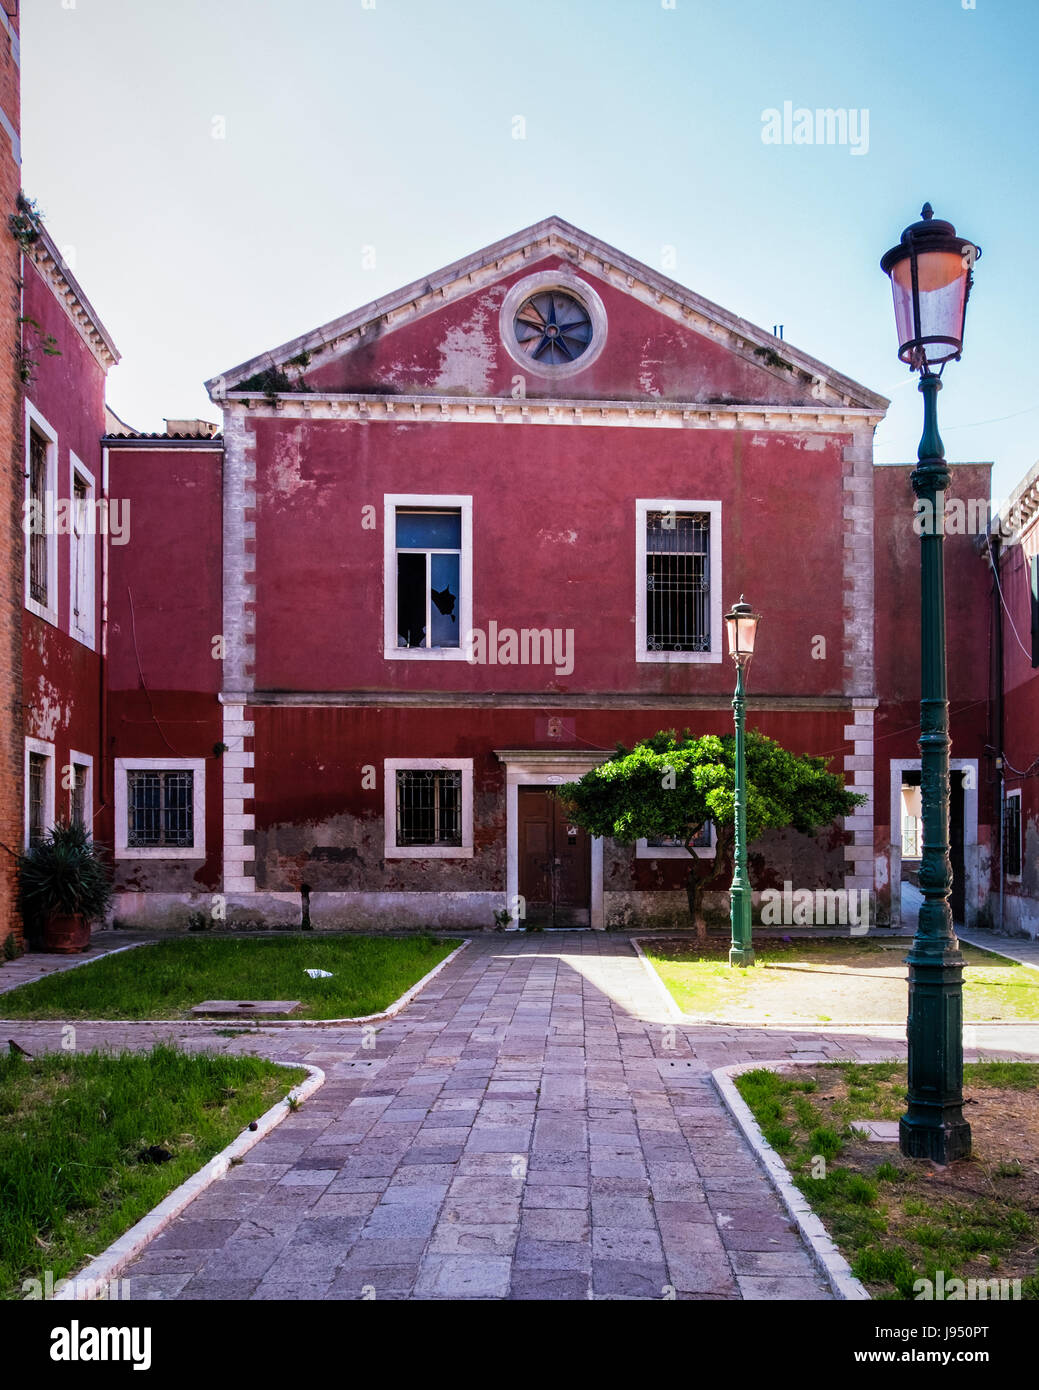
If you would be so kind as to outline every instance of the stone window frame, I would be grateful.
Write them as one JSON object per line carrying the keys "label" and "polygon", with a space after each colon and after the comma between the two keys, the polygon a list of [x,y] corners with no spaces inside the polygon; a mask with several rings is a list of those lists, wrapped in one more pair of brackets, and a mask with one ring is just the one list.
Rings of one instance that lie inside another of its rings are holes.
{"label": "stone window frame", "polygon": [[[636,840],[636,858],[641,860],[668,859],[683,859],[689,862],[690,854],[683,846],[666,846],[652,847],[648,845],[646,837]],[[710,824],[710,846],[693,847],[692,855],[698,858],[715,858],[717,851],[717,829],[713,820]]]}
{"label": "stone window frame", "polygon": [[[675,499],[640,499],[635,500],[636,555],[635,560],[635,623],[636,663],[658,662],[692,664],[721,664],[723,654],[722,587],[722,503],[720,499],[681,500]],[[704,652],[658,652],[649,650],[646,641],[646,628],[648,604],[646,574],[647,550],[647,519],[650,512],[706,512],[710,518],[709,558],[710,572],[709,600],[711,623],[711,649]]]}
{"label": "stone window frame", "polygon": [[[473,758],[385,758],[383,762],[384,790],[384,858],[389,859],[468,859],[474,856],[473,814]],[[396,772],[400,770],[440,770],[461,772],[461,820],[462,844],[458,846],[398,846],[396,842],[397,792]]]}
{"label": "stone window frame", "polygon": [[[1006,882],[1017,884],[1021,883],[1023,875],[1024,863],[1024,828],[1022,820],[1023,800],[1021,787],[1005,792],[1005,800],[1008,805],[1011,800],[1017,800],[1018,804],[1017,821],[1017,853],[1019,872],[1015,874],[1005,871]],[[1003,863],[1007,862],[1006,847],[1004,844],[1003,849]],[[1008,820],[1004,810],[1004,827]]]}
{"label": "stone window frame", "polygon": [[[471,494],[393,494],[383,496],[384,565],[384,659],[394,660],[443,661],[467,661],[467,635],[473,628],[473,498]],[[401,647],[397,645],[397,611],[396,516],[398,509],[420,508],[458,509],[461,519],[461,548],[459,570],[459,602],[458,607],[459,647],[453,648]]]}
{"label": "stone window frame", "polygon": [[[79,767],[85,770],[84,793],[85,828],[89,836],[93,839],[93,810],[94,764],[93,756],[70,749],[68,763],[71,768]],[[68,789],[68,819],[72,821],[73,787]]]}
{"label": "stone window frame", "polygon": [[26,850],[30,847],[30,754],[36,754],[47,759],[44,781],[43,810],[43,830],[46,835],[54,826],[56,815],[56,766],[55,743],[28,736],[24,740],[24,826],[23,839]]}
{"label": "stone window frame", "polygon": [[[96,610],[97,602],[96,579],[97,493],[94,475],[70,449],[69,454],[69,499],[71,513],[74,519],[75,499],[75,486],[77,478],[87,487],[86,506],[93,517],[85,537],[81,538],[72,531],[69,538],[69,633],[74,639],[91,650],[96,650]],[[85,552],[88,557],[90,596],[89,623],[77,623],[75,613],[76,585],[76,564],[80,539],[85,540]]]}
{"label": "stone window frame", "polygon": [[[173,757],[165,758],[123,757],[114,759],[115,799],[115,842],[114,857],[118,860],[157,859],[165,860],[186,859],[198,861],[206,859],[205,792],[206,759]],[[193,844],[189,846],[129,846],[128,841],[128,781],[127,774],[132,771],[159,771],[168,772],[189,771],[193,772]]]}
{"label": "stone window frame", "polygon": [[[44,606],[31,597],[31,547],[29,529],[31,490],[31,441],[33,433],[45,441],[47,457],[45,489],[45,500],[48,494],[57,506],[57,496],[59,435],[30,400],[25,401],[25,508],[23,522],[25,560],[24,607],[38,617],[56,627],[59,622],[58,597],[58,538],[55,532],[45,529],[47,558],[47,585],[48,603]],[[51,518],[44,516],[44,528],[49,525]]]}

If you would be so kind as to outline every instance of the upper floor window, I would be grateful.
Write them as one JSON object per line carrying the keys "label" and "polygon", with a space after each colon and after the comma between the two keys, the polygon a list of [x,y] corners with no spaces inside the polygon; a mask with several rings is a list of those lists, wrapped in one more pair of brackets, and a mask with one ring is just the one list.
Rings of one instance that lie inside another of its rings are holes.
{"label": "upper floor window", "polygon": [[25,604],[32,612],[56,625],[58,619],[57,596],[57,538],[53,524],[57,475],[57,435],[34,407],[26,402],[26,474],[23,528],[25,537]]}
{"label": "upper floor window", "polygon": [[92,475],[73,455],[70,466],[70,486],[72,505],[70,536],[70,633],[89,647],[94,645],[95,590],[94,579],[95,538],[94,487]]}
{"label": "upper floor window", "polygon": [[636,503],[637,528],[636,619],[636,660],[641,661],[719,662],[721,658],[721,503],[705,501],[641,500]]}
{"label": "upper floor window", "polygon": [[1032,555],[1029,562],[1030,598],[1031,633],[1031,664],[1033,668],[1039,668],[1039,555]]}
{"label": "upper floor window", "polygon": [[385,656],[463,659],[466,636],[471,628],[472,508],[471,497],[394,495],[385,497]]}

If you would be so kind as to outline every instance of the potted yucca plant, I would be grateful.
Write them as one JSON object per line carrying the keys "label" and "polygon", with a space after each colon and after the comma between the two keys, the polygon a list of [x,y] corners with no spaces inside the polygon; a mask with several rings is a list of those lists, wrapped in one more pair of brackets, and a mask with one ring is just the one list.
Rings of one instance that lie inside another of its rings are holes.
{"label": "potted yucca plant", "polygon": [[19,905],[30,940],[45,952],[70,954],[84,951],[89,947],[93,922],[103,919],[112,899],[112,872],[102,853],[78,822],[58,822],[43,839],[29,848],[19,859]]}

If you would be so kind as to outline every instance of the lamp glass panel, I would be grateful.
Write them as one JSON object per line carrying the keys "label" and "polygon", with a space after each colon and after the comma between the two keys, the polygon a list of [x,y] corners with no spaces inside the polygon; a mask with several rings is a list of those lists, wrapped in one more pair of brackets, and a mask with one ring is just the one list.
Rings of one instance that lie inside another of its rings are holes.
{"label": "lamp glass panel", "polygon": [[727,637],[730,654],[753,654],[758,619],[756,615],[742,615],[737,617],[726,616]]}
{"label": "lamp glass panel", "polygon": [[[900,347],[919,338],[942,337],[960,344],[961,338],[968,271],[959,252],[932,251],[918,255],[918,271],[920,322],[918,326],[913,323],[912,276],[910,256],[900,260],[891,270],[893,298]],[[934,343],[925,345],[927,362],[939,363],[953,354],[949,344]]]}

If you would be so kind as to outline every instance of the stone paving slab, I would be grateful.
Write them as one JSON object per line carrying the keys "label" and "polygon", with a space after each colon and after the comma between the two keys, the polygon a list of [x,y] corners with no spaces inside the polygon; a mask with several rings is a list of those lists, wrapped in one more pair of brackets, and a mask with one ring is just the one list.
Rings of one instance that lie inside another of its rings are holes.
{"label": "stone paving slab", "polygon": [[[826,1032],[674,1023],[626,937],[611,932],[479,937],[400,1014],[379,1026],[374,1053],[362,1028],[259,1030],[227,1039],[207,1025],[94,1025],[77,1027],[77,1046],[150,1047],[160,1036],[185,1046],[316,1062],[328,1076],[320,1091],[206,1192],[124,1271],[133,1297],[179,1299],[741,1299],[825,1299],[833,1297],[710,1080],[712,1068],[754,1058],[905,1056],[904,1028],[844,1028]],[[988,1057],[1039,1057],[1039,1027],[977,1027],[974,1044]],[[61,1048],[61,1024],[18,1022],[16,1036],[30,1051]]]}

